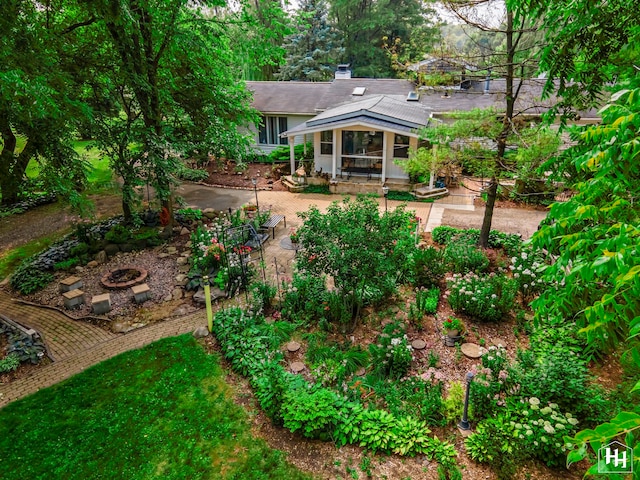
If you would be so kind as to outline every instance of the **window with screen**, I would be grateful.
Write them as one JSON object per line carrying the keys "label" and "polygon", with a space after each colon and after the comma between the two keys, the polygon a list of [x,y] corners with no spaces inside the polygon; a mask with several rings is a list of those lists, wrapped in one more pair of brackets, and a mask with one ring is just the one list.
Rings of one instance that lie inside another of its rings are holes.
{"label": "window with screen", "polygon": [[259,143],[265,145],[285,145],[288,143],[287,138],[281,137],[279,135],[288,130],[287,117],[268,116],[264,116],[259,127]]}
{"label": "window with screen", "polygon": [[409,158],[409,149],[410,137],[408,136],[396,134],[394,141],[394,147],[393,158]]}

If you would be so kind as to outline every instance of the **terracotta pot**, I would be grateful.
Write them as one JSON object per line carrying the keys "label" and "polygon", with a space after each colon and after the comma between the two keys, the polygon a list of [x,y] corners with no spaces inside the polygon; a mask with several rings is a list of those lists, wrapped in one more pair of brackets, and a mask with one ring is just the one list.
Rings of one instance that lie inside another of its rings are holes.
{"label": "terracotta pot", "polygon": [[460,336],[452,336],[448,334],[444,338],[444,342],[445,346],[453,347],[463,338]]}

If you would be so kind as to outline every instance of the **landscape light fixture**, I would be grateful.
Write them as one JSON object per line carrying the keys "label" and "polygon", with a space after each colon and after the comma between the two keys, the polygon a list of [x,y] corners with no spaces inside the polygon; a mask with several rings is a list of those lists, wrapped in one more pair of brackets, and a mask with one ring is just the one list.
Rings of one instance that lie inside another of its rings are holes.
{"label": "landscape light fixture", "polygon": [[474,375],[471,371],[466,374],[466,389],[464,405],[463,414],[461,421],[458,424],[459,429],[465,431],[470,430],[470,425],[468,419],[468,412],[469,396],[470,388]]}
{"label": "landscape light fixture", "polygon": [[256,208],[258,215],[259,213],[259,208],[257,190],[257,178],[255,177],[254,176],[251,180],[252,184],[253,184],[256,202]]}
{"label": "landscape light fixture", "polygon": [[385,185],[382,188],[383,194],[385,201],[385,212],[386,214],[388,210],[387,199],[389,191],[389,187]]}

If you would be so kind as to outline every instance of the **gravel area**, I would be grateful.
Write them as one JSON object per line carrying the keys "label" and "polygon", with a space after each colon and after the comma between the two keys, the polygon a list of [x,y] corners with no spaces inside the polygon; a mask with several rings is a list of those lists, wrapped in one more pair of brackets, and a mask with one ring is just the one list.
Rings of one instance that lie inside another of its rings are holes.
{"label": "gravel area", "polygon": [[[94,316],[91,307],[91,300],[93,296],[105,293],[110,293],[112,311],[100,317],[114,321],[123,321],[128,320],[130,324],[135,319],[143,321],[133,323],[149,323],[154,320],[155,315],[149,315],[156,308],[161,307],[166,318],[167,312],[163,304],[182,299],[182,294],[173,294],[176,287],[176,277],[179,273],[179,267],[176,261],[184,247],[172,255],[166,253],[167,246],[162,246],[157,248],[138,252],[118,253],[107,262],[94,268],[83,267],[81,271],[71,274],[67,272],[55,272],[55,281],[39,292],[23,297],[25,300],[62,309],[72,316],[78,318],[85,316]],[[108,290],[100,282],[101,277],[110,271],[116,269],[137,266],[142,267],[148,271],[148,277],[145,282],[150,288],[150,299],[141,305],[137,305],[134,301],[131,289]],[[85,294],[85,304],[71,310],[65,310],[62,295],[59,291],[59,281],[71,275],[77,276],[83,280],[82,290]],[[146,322],[140,311],[146,312]]]}

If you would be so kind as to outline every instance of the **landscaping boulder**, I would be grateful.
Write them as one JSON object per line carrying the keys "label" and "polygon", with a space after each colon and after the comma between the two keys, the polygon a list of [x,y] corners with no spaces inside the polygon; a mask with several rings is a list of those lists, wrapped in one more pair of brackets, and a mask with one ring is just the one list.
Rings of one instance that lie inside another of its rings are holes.
{"label": "landscaping boulder", "polygon": [[[220,298],[226,298],[226,293],[218,288],[212,286],[210,290],[210,295],[212,302]],[[194,295],[193,298],[194,302],[202,305],[206,304],[205,294],[204,293],[204,289],[200,288]]]}
{"label": "landscaping boulder", "polygon": [[103,264],[107,262],[108,258],[108,255],[106,251],[104,250],[102,250],[98,252],[95,257],[95,261],[99,264]]}
{"label": "landscaping boulder", "polygon": [[194,338],[198,339],[201,338],[207,337],[209,334],[207,327],[201,326],[200,325],[193,333]]}
{"label": "landscaping boulder", "polygon": [[104,251],[108,257],[114,256],[116,254],[120,251],[120,247],[116,244],[107,244],[104,249]]}

